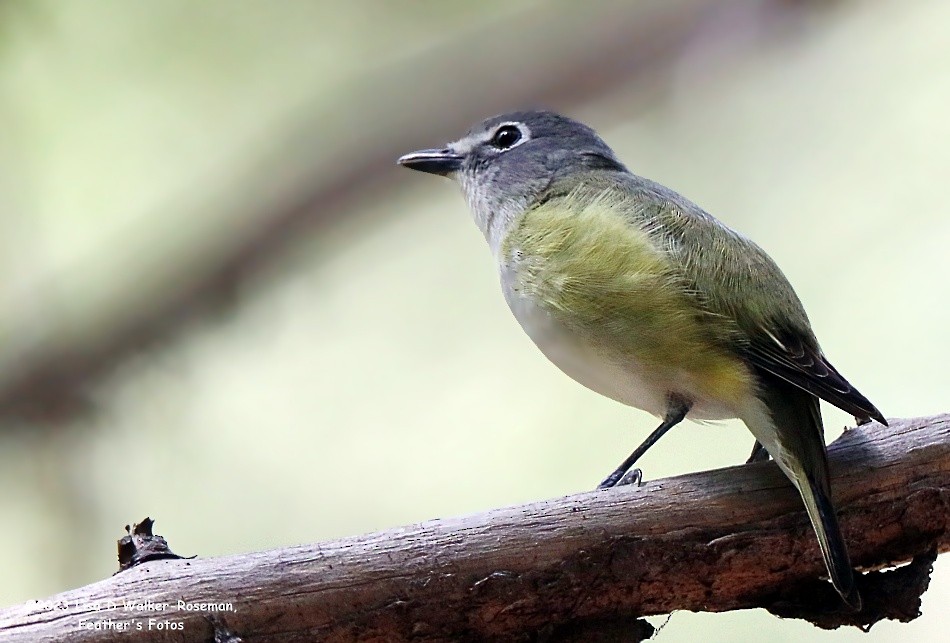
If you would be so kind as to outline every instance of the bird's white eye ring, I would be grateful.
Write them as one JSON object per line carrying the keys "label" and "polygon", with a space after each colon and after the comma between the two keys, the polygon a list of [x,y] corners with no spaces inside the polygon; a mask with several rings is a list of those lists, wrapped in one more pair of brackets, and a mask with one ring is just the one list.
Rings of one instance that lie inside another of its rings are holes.
{"label": "bird's white eye ring", "polygon": [[522,138],[521,130],[516,126],[512,124],[505,124],[498,128],[493,135],[490,141],[491,145],[497,149],[501,150],[505,150],[509,149],[518,143]]}

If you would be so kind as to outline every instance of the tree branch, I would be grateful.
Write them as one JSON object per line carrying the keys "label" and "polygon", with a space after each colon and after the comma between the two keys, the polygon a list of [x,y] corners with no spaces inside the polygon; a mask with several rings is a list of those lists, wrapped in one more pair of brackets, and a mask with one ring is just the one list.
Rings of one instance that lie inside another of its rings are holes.
{"label": "tree branch", "polygon": [[[634,616],[669,613],[674,610],[717,611],[764,607],[790,617],[824,612],[818,625],[869,624],[882,617],[908,620],[917,616],[917,597],[927,588],[928,553],[950,550],[950,413],[936,417],[893,421],[890,428],[875,423],[851,430],[830,447],[834,490],[844,533],[856,566],[873,570],[918,558],[918,564],[887,573],[869,571],[858,579],[867,606],[861,614],[847,614],[828,583],[816,579],[825,573],[820,555],[799,498],[773,463],[758,463],[649,482],[640,487],[591,492],[464,517],[432,521],[338,541],[244,555],[196,560],[155,560],[83,588],[0,611],[0,637],[7,641],[65,640],[76,641],[209,641],[213,627],[226,627],[244,641],[294,641],[509,640],[609,640],[609,631],[635,626]],[[204,603],[233,605],[213,615],[179,608]],[[128,611],[123,601],[168,605],[164,610]],[[96,622],[127,628],[134,633],[91,629]],[[181,629],[154,629],[157,623]]]}

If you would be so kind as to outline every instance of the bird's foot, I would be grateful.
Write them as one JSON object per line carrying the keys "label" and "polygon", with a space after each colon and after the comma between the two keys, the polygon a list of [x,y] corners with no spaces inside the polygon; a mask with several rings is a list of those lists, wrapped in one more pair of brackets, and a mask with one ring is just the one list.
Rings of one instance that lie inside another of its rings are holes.
{"label": "bird's foot", "polygon": [[770,455],[764,447],[757,441],[756,441],[749,457],[746,462],[746,464],[757,462],[761,462],[769,460]]}
{"label": "bird's foot", "polygon": [[634,468],[626,473],[617,484],[617,486],[633,485],[637,487],[642,486],[643,478],[642,470],[638,468]]}
{"label": "bird's foot", "polygon": [[632,485],[639,487],[642,483],[642,472],[638,467],[625,472],[620,470],[614,472],[598,485],[597,489],[606,489],[618,486]]}

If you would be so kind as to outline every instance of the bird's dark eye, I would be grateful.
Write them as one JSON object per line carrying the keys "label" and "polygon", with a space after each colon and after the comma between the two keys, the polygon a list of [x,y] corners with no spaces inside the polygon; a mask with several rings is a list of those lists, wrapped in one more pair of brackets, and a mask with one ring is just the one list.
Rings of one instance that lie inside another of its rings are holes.
{"label": "bird's dark eye", "polygon": [[500,150],[508,149],[515,145],[522,137],[521,131],[515,125],[504,125],[496,131],[491,140],[491,145]]}

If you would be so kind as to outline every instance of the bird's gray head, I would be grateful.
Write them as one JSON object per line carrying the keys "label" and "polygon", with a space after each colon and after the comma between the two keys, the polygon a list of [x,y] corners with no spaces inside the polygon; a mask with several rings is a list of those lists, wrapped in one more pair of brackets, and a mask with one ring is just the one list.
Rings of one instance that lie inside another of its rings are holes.
{"label": "bird's gray head", "polygon": [[422,150],[405,155],[398,160],[399,164],[414,169],[455,179],[462,187],[477,223],[493,247],[511,219],[535,202],[555,181],[579,172],[602,170],[627,171],[607,144],[588,126],[561,115],[547,111],[521,111],[499,115],[485,120],[471,128],[466,135],[443,148]]}

